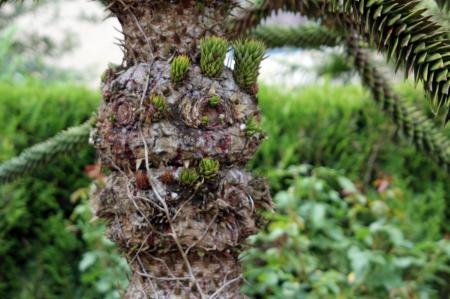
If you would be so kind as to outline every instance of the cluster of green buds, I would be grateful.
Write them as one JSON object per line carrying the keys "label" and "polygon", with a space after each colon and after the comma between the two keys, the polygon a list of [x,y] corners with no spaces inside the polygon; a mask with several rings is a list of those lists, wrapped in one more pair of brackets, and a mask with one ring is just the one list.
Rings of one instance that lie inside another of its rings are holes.
{"label": "cluster of green buds", "polygon": [[164,111],[166,107],[166,99],[162,96],[158,95],[154,95],[150,97],[150,101],[157,111],[160,113],[164,112]]}
{"label": "cluster of green buds", "polygon": [[256,84],[259,73],[260,65],[264,58],[264,54],[266,49],[265,44],[259,41],[250,39],[251,40],[239,40],[233,43],[234,53],[235,58],[234,77],[239,86],[246,89],[250,89]]}
{"label": "cluster of green buds", "polygon": [[207,158],[200,160],[199,167],[199,171],[201,176],[207,180],[210,180],[215,178],[218,174],[220,167],[220,165],[218,161],[213,159]]}
{"label": "cluster of green buds", "polygon": [[187,186],[191,186],[189,187],[195,186],[198,181],[200,177],[196,169],[190,169],[184,168],[181,172],[180,177],[180,181],[182,185]]}
{"label": "cluster of green buds", "polygon": [[200,161],[198,168],[198,170],[195,168],[183,168],[180,175],[180,182],[182,186],[192,187],[196,186],[201,178],[205,180],[212,180],[218,175],[220,168],[220,164],[217,160],[206,158]]}
{"label": "cluster of green buds", "polygon": [[216,107],[221,103],[221,97],[217,95],[213,95],[210,99],[209,103],[211,107],[215,108]]}
{"label": "cluster of green buds", "polygon": [[171,80],[174,84],[180,84],[185,78],[189,69],[191,63],[189,57],[185,55],[181,55],[174,58],[171,63],[171,68],[170,72]]}
{"label": "cluster of green buds", "polygon": [[211,77],[218,77],[223,72],[225,59],[228,47],[228,42],[224,38],[218,37],[209,37],[201,40],[200,44],[201,56],[200,60],[200,64],[202,71],[206,76]]}
{"label": "cluster of green buds", "polygon": [[203,116],[201,120],[201,124],[204,126],[207,126],[209,123],[209,117],[207,116]]}
{"label": "cluster of green buds", "polygon": [[[246,89],[250,89],[256,84],[259,73],[260,66],[263,59],[266,48],[263,42],[252,39],[247,39],[243,40],[239,40],[233,43],[235,60],[234,75],[235,79],[239,86]],[[200,64],[202,71],[206,76],[213,77],[219,77],[224,68],[224,62],[228,48],[228,42],[224,39],[220,37],[209,37],[201,40],[200,47],[201,53]]]}
{"label": "cluster of green buds", "polygon": [[247,120],[245,130],[247,136],[253,136],[257,134],[262,133],[262,128],[261,128],[259,123],[258,122],[254,117],[251,117]]}

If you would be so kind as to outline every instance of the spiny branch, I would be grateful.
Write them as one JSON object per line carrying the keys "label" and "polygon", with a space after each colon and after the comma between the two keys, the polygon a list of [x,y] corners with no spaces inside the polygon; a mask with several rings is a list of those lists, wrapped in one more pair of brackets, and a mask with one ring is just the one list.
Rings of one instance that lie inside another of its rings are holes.
{"label": "spiny branch", "polygon": [[447,171],[450,171],[450,140],[423,113],[413,105],[402,99],[396,95],[389,85],[387,80],[382,74],[378,72],[376,67],[371,60],[367,51],[361,45],[360,41],[354,37],[350,37],[347,43],[348,54],[354,59],[354,64],[365,85],[369,88],[374,98],[384,111],[402,131],[406,137],[414,143],[417,148],[423,151],[441,167]]}
{"label": "spiny branch", "polygon": [[284,47],[293,47],[309,49],[316,49],[322,47],[333,47],[339,45],[342,41],[342,37],[335,32],[317,24],[310,24],[306,25],[301,25],[297,27],[286,27],[270,25],[262,25],[250,32],[250,36],[264,41],[267,46],[271,48]]}
{"label": "spiny branch", "polygon": [[450,41],[440,25],[431,20],[431,16],[425,16],[426,9],[418,9],[419,0],[344,0],[344,8],[358,25],[359,32],[368,36],[369,40],[377,46],[379,51],[385,52],[389,61],[393,57],[397,69],[403,64],[405,68],[405,76],[414,71],[416,83],[419,80],[423,81],[425,89],[431,98],[433,107],[436,113],[443,109],[450,110],[450,101],[449,97],[450,87]]}
{"label": "spiny branch", "polygon": [[0,183],[7,183],[21,176],[32,173],[38,169],[46,165],[59,156],[75,154],[85,145],[87,145],[91,127],[91,121],[87,121],[87,122],[77,127],[73,127],[61,132],[47,141],[33,146],[26,150],[19,156],[10,160],[0,164]]}
{"label": "spiny branch", "polygon": [[319,17],[328,1],[324,0],[304,0],[300,1],[294,0],[264,0],[263,2],[243,9],[238,13],[230,27],[230,32],[239,35],[245,34],[262,22],[261,21],[270,16],[273,12],[284,11],[299,13],[311,17]]}

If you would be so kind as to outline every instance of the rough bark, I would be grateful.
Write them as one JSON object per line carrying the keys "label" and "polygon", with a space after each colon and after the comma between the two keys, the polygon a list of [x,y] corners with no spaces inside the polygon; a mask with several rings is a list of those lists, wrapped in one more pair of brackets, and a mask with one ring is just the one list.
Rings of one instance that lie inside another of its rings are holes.
{"label": "rough bark", "polygon": [[[92,138],[102,162],[110,171],[108,181],[92,200],[97,216],[108,221],[108,237],[116,243],[126,256],[133,272],[126,299],[157,298],[243,298],[239,290],[242,283],[239,255],[245,247],[245,239],[256,232],[261,220],[258,211],[271,209],[271,200],[266,181],[256,178],[243,169],[247,161],[251,159],[264,136],[258,131],[248,131],[249,120],[260,119],[256,96],[240,88],[233,79],[233,71],[227,67],[218,78],[209,78],[203,75],[199,63],[199,40],[206,36],[227,37],[225,29],[226,20],[234,5],[233,1],[142,1],[120,0],[109,2],[109,8],[118,18],[124,28],[124,65],[107,71],[103,83],[103,102],[98,113],[98,122]],[[186,78],[178,85],[171,81],[171,61],[179,54],[189,55],[191,62]],[[211,96],[220,96],[220,104],[210,105]],[[207,162],[220,168],[205,169]],[[158,96],[161,102],[153,101]]]}

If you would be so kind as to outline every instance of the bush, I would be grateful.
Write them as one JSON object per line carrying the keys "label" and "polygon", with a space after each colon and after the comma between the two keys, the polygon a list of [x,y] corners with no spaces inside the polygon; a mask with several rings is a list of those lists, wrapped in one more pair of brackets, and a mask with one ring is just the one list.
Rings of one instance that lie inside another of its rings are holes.
{"label": "bush", "polygon": [[[308,164],[315,166],[325,166],[340,170],[356,183],[360,189],[369,189],[379,177],[388,177],[402,185],[403,190],[407,190],[417,195],[422,194],[423,198],[410,204],[411,211],[405,211],[406,218],[411,213],[423,213],[427,206],[423,204],[423,200],[432,205],[444,197],[450,205],[450,197],[432,191],[435,190],[444,190],[444,194],[450,194],[449,175],[406,140],[399,135],[389,119],[385,117],[363,89],[356,86],[333,86],[326,84],[321,86],[307,86],[288,92],[275,88],[262,87],[260,93],[260,102],[263,115],[263,128],[268,133],[269,139],[263,143],[250,167],[259,173],[269,178],[272,191],[277,192],[288,187],[278,173],[291,165]],[[411,85],[402,85],[397,88],[402,96],[418,103],[426,103],[425,99],[421,98]],[[439,224],[440,233],[450,232],[450,221],[445,221]],[[450,219],[450,210],[444,208],[439,214],[447,210],[447,219]],[[445,130],[450,137],[450,125]]]}
{"label": "bush", "polygon": [[244,287],[244,291],[253,298],[317,299],[322,298],[370,299],[403,298],[438,298],[436,283],[444,287],[448,281],[441,277],[442,272],[450,273],[450,241],[443,239],[434,240],[430,238],[416,239],[404,226],[422,226],[422,222],[416,222],[403,218],[405,201],[415,200],[414,195],[403,191],[394,185],[380,192],[361,193],[351,181],[334,170],[323,168],[314,169],[304,165],[297,167],[291,167],[283,173],[290,186],[286,191],[279,192],[275,197],[277,213],[269,216],[270,222],[265,230],[251,240],[255,247],[243,255],[247,283]]}
{"label": "bush", "polygon": [[[68,219],[75,207],[70,201],[70,194],[81,187],[86,186],[89,182],[83,171],[85,165],[94,161],[94,151],[87,147],[76,156],[57,159],[33,177],[27,177],[10,184],[0,186],[0,298],[75,298],[77,286],[79,282],[78,263],[86,245],[81,242],[76,229]],[[97,104],[98,94],[75,86],[52,85],[48,86],[30,81],[27,85],[13,86],[4,83],[0,84],[0,93],[2,97],[0,104],[0,118],[2,122],[0,129],[0,162],[13,157],[29,146],[44,140],[65,128],[82,123],[90,117]]]}

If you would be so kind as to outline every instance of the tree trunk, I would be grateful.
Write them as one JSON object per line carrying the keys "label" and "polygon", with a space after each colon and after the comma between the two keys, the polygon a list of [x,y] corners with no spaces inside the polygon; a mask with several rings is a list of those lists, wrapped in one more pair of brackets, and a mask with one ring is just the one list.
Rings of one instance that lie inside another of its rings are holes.
{"label": "tree trunk", "polygon": [[[261,219],[257,211],[271,209],[271,199],[266,182],[245,171],[244,166],[251,159],[264,136],[254,128],[254,121],[259,119],[259,112],[253,86],[243,89],[235,81],[233,71],[227,67],[214,78],[206,77],[200,66],[200,39],[209,36],[227,38],[226,26],[229,15],[235,4],[231,1],[154,0],[150,1],[115,0],[109,2],[109,8],[121,21],[124,37],[124,62],[122,66],[107,70],[103,79],[103,102],[99,110],[97,127],[92,137],[103,164],[109,169],[108,181],[92,200],[96,215],[108,221],[108,237],[116,243],[126,256],[133,273],[125,299],[152,298],[243,298],[239,291],[242,281],[239,254],[245,247],[245,239],[256,232]],[[181,55],[187,55],[189,68],[185,76],[176,76],[173,64],[178,62],[181,70],[186,64],[186,57]]]}

